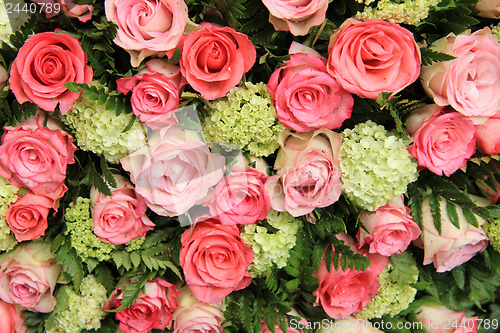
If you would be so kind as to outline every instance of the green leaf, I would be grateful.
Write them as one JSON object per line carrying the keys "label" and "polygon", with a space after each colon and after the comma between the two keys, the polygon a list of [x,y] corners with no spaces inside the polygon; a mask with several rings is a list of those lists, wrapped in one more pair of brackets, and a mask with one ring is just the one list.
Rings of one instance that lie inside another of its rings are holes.
{"label": "green leaf", "polygon": [[439,234],[440,235],[441,235],[442,229],[441,219],[441,214],[440,199],[439,195],[433,192],[429,200],[429,202],[431,214],[433,218],[434,224]]}
{"label": "green leaf", "polygon": [[300,279],[296,278],[296,279],[291,280],[285,283],[285,288],[288,292],[292,293],[297,291],[300,283]]}
{"label": "green leaf", "polygon": [[477,218],[472,212],[470,209],[463,207],[462,208],[462,212],[464,216],[469,223],[475,227],[479,227],[479,223]]}
{"label": "green leaf", "polygon": [[452,223],[456,228],[460,229],[460,225],[458,213],[456,208],[455,204],[452,203],[448,201],[447,200],[446,205],[447,215]]}
{"label": "green leaf", "polygon": [[113,174],[109,169],[105,158],[101,156],[100,161],[100,165],[102,174],[105,180],[112,188],[116,188],[117,186],[117,184],[115,178]]}
{"label": "green leaf", "polygon": [[130,257],[131,261],[134,266],[135,270],[136,269],[140,266],[141,261],[141,257],[138,253],[134,252],[133,251],[130,255]]}
{"label": "green leaf", "polygon": [[113,251],[111,254],[111,256],[117,268],[120,268],[122,265],[123,267],[124,257],[124,252],[120,251]]}
{"label": "green leaf", "polygon": [[456,57],[449,54],[436,51],[426,47],[421,47],[423,48],[420,48],[421,53],[422,65],[424,66],[428,66],[434,63],[442,62],[445,61],[449,61],[455,59]]}
{"label": "green leaf", "polygon": [[465,286],[465,278],[466,280],[465,267],[461,265],[460,265],[451,270],[451,272],[456,283],[458,287],[462,290],[464,290]]}

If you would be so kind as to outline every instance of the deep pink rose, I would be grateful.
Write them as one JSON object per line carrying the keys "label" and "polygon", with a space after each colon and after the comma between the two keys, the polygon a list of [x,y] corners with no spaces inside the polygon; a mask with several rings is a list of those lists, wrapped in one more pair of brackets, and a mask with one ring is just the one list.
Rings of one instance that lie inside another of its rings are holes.
{"label": "deep pink rose", "polygon": [[105,0],[105,10],[107,19],[118,25],[117,34],[114,42],[129,53],[131,57],[131,63],[133,67],[137,67],[147,56],[161,55],[168,51],[175,49],[180,40],[188,22],[188,9],[183,0]]}
{"label": "deep pink rose", "polygon": [[200,301],[209,303],[218,302],[222,300],[233,291],[245,288],[251,283],[252,278],[247,269],[253,260],[253,250],[240,238],[240,231],[236,225],[222,225],[217,219],[210,219],[198,222],[184,232],[181,238],[180,264],[183,270],[186,282],[193,293]]}
{"label": "deep pink rose", "polygon": [[24,320],[25,320],[22,316],[23,311],[17,310],[15,306],[0,300],[0,316],[1,320],[0,333],[25,333],[27,328],[24,324]]}
{"label": "deep pink rose", "polygon": [[62,197],[67,190],[66,186],[63,184],[53,192],[37,195],[29,190],[26,194],[18,199],[15,203],[11,204],[7,210],[5,218],[11,230],[18,241],[34,240],[44,235],[47,228],[47,218],[51,210],[57,211],[57,200]]}
{"label": "deep pink rose", "polygon": [[375,19],[362,22],[354,19],[347,19],[330,38],[329,49],[328,70],[338,81],[344,89],[363,98],[376,99],[380,92],[390,92],[395,94],[415,81],[419,76],[421,63],[420,50],[413,37],[411,32],[397,24]]}
{"label": "deep pink rose", "polygon": [[46,18],[50,18],[55,16],[62,12],[68,17],[73,17],[84,23],[91,19],[92,17],[93,6],[87,4],[83,5],[79,5],[70,0],[30,0],[39,5],[46,15]]}
{"label": "deep pink rose", "polygon": [[428,169],[438,175],[444,175],[449,176],[465,165],[471,156],[475,153],[476,143],[474,136],[475,128],[472,121],[458,112],[450,112],[435,105],[427,105],[412,112],[408,122],[407,129],[408,133],[414,137],[414,142],[408,149],[409,153],[417,159],[419,167]]}
{"label": "deep pink rose", "polygon": [[491,117],[483,124],[476,125],[475,130],[475,136],[477,148],[478,148],[483,152],[490,155],[500,154],[500,112],[498,112],[493,116]]}
{"label": "deep pink rose", "polygon": [[155,224],[146,216],[147,205],[143,198],[135,192],[132,184],[121,175],[114,175],[117,184],[117,188],[112,188],[112,196],[105,196],[93,187],[91,191],[91,201],[93,206],[94,234],[99,237],[102,241],[117,245],[126,243],[135,238],[145,236],[147,232],[154,229]]}
{"label": "deep pink rose", "polygon": [[189,84],[205,98],[211,100],[225,96],[228,91],[239,83],[243,76],[254,64],[256,57],[256,52],[255,48],[246,35],[238,32],[229,27],[222,27],[213,23],[201,22],[201,28],[187,35],[183,43],[180,62],[181,72]]}
{"label": "deep pink rose", "polygon": [[[335,319],[343,319],[355,312],[361,311],[373,298],[377,292],[380,285],[378,277],[387,264],[388,258],[378,254],[366,254],[370,262],[370,266],[364,271],[352,270],[348,268],[343,271],[339,265],[337,270],[331,262],[327,264],[332,266],[329,272],[324,259],[322,260],[318,269],[314,274],[318,279],[319,288],[313,293],[316,295],[315,307],[321,305],[325,312],[331,317]],[[355,240],[346,234],[339,234],[338,238],[344,241],[346,245],[349,245],[353,251],[357,252]]]}
{"label": "deep pink rose", "polygon": [[500,19],[500,0],[479,0],[474,6],[474,10],[478,11],[477,15],[481,17],[496,19]]}
{"label": "deep pink rose", "polygon": [[338,154],[341,144],[341,139],[339,134],[326,129],[319,129],[313,132],[303,133],[293,133],[287,130],[279,134],[278,141],[281,147],[278,153],[274,166],[278,174],[270,177],[265,184],[271,198],[271,208],[277,211],[289,213],[295,217],[305,215],[311,212],[317,207],[327,207],[339,199],[342,189],[342,184],[340,180],[341,171],[338,165]]}
{"label": "deep pink rose", "polygon": [[410,209],[404,205],[402,196],[398,198],[390,200],[383,206],[371,213],[364,211],[360,214],[359,218],[364,227],[360,227],[357,236],[360,248],[368,244],[370,253],[377,253],[386,256],[390,256],[394,254],[399,254],[405,251],[410,243],[421,235],[421,231],[410,215]]}
{"label": "deep pink rose", "polygon": [[253,224],[264,219],[268,215],[270,208],[270,200],[267,190],[264,186],[265,181],[267,180],[268,176],[261,172],[250,168],[234,170],[230,175],[223,178],[217,185],[211,199],[206,204],[210,209],[210,213],[214,216],[218,216],[222,224],[228,225],[245,224]]}
{"label": "deep pink rose", "polygon": [[146,64],[146,68],[142,70],[132,77],[117,79],[118,90],[124,94],[132,91],[131,101],[133,112],[141,121],[145,123],[152,129],[160,129],[168,125],[173,125],[178,123],[174,111],[179,107],[180,90],[185,83],[184,79],[180,73],[180,68],[177,66],[159,59],[151,59]]}
{"label": "deep pink rose", "polygon": [[[449,218],[447,214],[442,214],[441,221],[441,235],[437,230],[434,223],[429,202],[430,198],[428,197],[423,200],[422,207],[423,228],[421,238],[414,242],[417,245],[424,248],[424,265],[433,263],[437,272],[446,272],[466,262],[479,253],[485,250],[488,245],[488,238],[481,226],[485,222],[481,217],[476,216],[480,227],[475,227],[468,223],[460,207],[456,206],[458,215],[460,228],[455,227]],[[491,203],[489,200],[471,195],[470,197],[480,206],[486,206]],[[439,204],[442,212],[446,212],[447,201],[441,197]]]}
{"label": "deep pink rose", "polygon": [[486,27],[469,35],[465,34],[457,36],[451,34],[436,41],[430,46],[433,50],[450,54],[457,58],[449,61],[433,63],[429,66],[423,66],[421,72],[421,78],[424,89],[434,100],[437,105],[442,106],[449,105],[459,112],[468,117],[476,124],[484,123],[490,117],[496,114],[500,108],[500,48],[498,42],[489,28]]}
{"label": "deep pink rose", "polygon": [[293,0],[262,0],[263,4],[267,7],[270,13],[269,22],[273,24],[275,30],[285,31],[289,31],[295,36],[301,36],[306,35],[311,27],[321,25],[325,19],[329,1],[327,0],[307,0],[303,1]]}
{"label": "deep pink rose", "polygon": [[223,333],[222,322],[224,319],[221,303],[207,303],[199,301],[192,293],[189,288],[186,286],[180,290],[179,299],[179,307],[173,312],[174,322],[172,332],[175,333],[189,333],[193,332],[206,333]]}
{"label": "deep pink rose", "polygon": [[478,326],[478,317],[466,317],[464,311],[456,311],[449,309],[444,306],[430,305],[423,305],[414,311],[417,318],[422,324],[427,333],[476,333]]}
{"label": "deep pink rose", "polygon": [[54,111],[58,103],[60,112],[63,116],[73,105],[80,94],[71,92],[63,85],[68,82],[90,83],[93,76],[93,70],[87,63],[87,56],[77,39],[65,33],[43,32],[30,37],[19,50],[11,68],[9,81],[10,87],[19,103],[31,102],[36,104],[42,109],[48,111]]}
{"label": "deep pink rose", "polygon": [[211,154],[208,147],[201,139],[198,133],[189,131],[184,131],[174,126],[169,126],[158,131],[154,131],[148,140],[148,144],[121,160],[122,167],[130,173],[131,179],[135,186],[136,192],[143,196],[149,208],[158,214],[164,216],[177,216],[183,214],[195,205],[203,202],[211,189],[223,176],[225,167],[223,155],[217,154]]}
{"label": "deep pink rose", "polygon": [[297,53],[291,55],[289,61],[283,66],[277,69],[271,76],[267,88],[268,93],[273,95],[273,103],[276,109],[278,119],[285,125],[295,131],[305,132],[322,127],[332,129],[340,127],[345,119],[350,117],[354,101],[351,94],[340,87],[335,79],[327,72],[325,60],[312,54]]}
{"label": "deep pink rose", "polygon": [[34,242],[21,243],[13,251],[0,255],[0,299],[8,303],[20,305],[33,312],[49,313],[53,310],[57,302],[53,295],[54,290],[61,271],[61,265],[56,264],[56,258],[50,251],[50,243]]}
{"label": "deep pink rose", "polygon": [[10,127],[5,127],[5,131],[2,137],[2,143],[0,147],[0,176],[7,179],[13,185],[19,187],[27,187],[36,194],[48,193],[59,188],[66,177],[67,165],[74,163],[74,153],[77,149],[73,142],[73,138],[68,134],[60,130],[57,122],[51,116],[47,121],[47,127],[42,127],[45,117],[40,112],[38,115],[20,124],[16,128]]}
{"label": "deep pink rose", "polygon": [[[179,292],[174,285],[160,278],[145,282],[144,290],[141,294],[130,307],[116,313],[115,317],[119,322],[119,329],[126,333],[146,333],[154,329],[164,330],[173,318],[172,312],[178,307],[177,299]],[[115,290],[106,304],[103,308],[105,310],[115,309],[120,307],[124,292],[121,287]]]}

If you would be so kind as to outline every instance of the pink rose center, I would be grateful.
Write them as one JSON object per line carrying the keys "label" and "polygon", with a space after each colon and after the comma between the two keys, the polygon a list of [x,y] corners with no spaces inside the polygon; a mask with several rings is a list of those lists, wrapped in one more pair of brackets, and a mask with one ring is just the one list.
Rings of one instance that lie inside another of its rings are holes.
{"label": "pink rose center", "polygon": [[[137,25],[143,28],[139,30],[145,39],[153,38],[156,36],[149,35],[148,32],[164,32],[170,30],[172,24],[173,16],[172,12],[159,1],[146,1],[143,6],[138,5],[138,9],[134,8],[137,14]],[[129,16],[134,18],[134,15]]]}
{"label": "pink rose center", "polygon": [[200,58],[200,66],[204,68],[205,71],[211,73],[220,71],[227,62],[228,57],[227,52],[224,46],[218,41],[215,41],[201,50],[199,60]]}

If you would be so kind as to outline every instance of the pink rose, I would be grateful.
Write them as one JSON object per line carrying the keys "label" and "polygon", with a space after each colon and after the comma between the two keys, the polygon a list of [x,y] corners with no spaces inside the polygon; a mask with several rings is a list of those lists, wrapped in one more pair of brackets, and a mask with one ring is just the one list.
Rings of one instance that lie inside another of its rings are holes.
{"label": "pink rose", "polygon": [[39,4],[46,15],[46,18],[50,18],[58,15],[61,11],[68,17],[78,18],[80,22],[85,22],[89,21],[92,17],[93,5],[79,5],[70,0],[30,0],[34,3]]}
{"label": "pink rose", "polygon": [[8,303],[20,305],[33,312],[49,313],[53,310],[57,302],[53,295],[54,290],[61,271],[61,265],[56,264],[56,258],[50,251],[50,243],[35,242],[23,243],[16,247],[13,251],[0,255],[0,299]]}
{"label": "pink rose", "polygon": [[25,319],[21,316],[23,311],[18,311],[14,305],[5,302],[0,299],[0,317],[2,322],[0,329],[0,333],[25,333],[27,328],[24,324]]}
{"label": "pink rose", "polygon": [[59,129],[58,125],[63,126],[50,116],[47,122],[47,127],[42,127],[45,120],[42,112],[14,128],[5,126],[5,131],[2,137],[2,143],[0,147],[0,176],[7,179],[13,185],[19,187],[27,187],[36,194],[48,193],[59,188],[66,177],[67,164],[74,164],[74,153],[77,149],[73,142],[73,137]]}
{"label": "pink rose", "polygon": [[289,31],[295,36],[301,36],[306,35],[311,27],[321,25],[325,19],[329,1],[327,0],[312,0],[300,1],[278,0],[262,0],[263,4],[267,7],[270,13],[269,22],[274,25],[275,30],[285,31]]}
{"label": "pink rose", "polygon": [[249,168],[236,170],[222,179],[217,185],[211,199],[206,204],[210,209],[210,214],[219,218],[222,224],[226,225],[247,224],[253,224],[264,219],[268,215],[270,208],[270,199],[264,184],[268,176],[259,171]]}
{"label": "pink rose", "polygon": [[421,78],[424,89],[434,100],[437,105],[442,106],[449,105],[459,112],[468,117],[476,124],[484,123],[487,119],[495,114],[500,108],[500,48],[498,42],[489,29],[486,27],[469,35],[465,34],[457,36],[451,34],[434,42],[430,47],[436,51],[447,53],[457,58],[449,61],[435,63],[429,66],[423,66],[421,72]]}
{"label": "pink rose", "polygon": [[265,184],[271,198],[271,208],[277,211],[287,212],[296,217],[308,214],[318,207],[326,207],[337,201],[341,195],[342,185],[340,179],[341,171],[338,165],[338,154],[341,144],[341,139],[339,134],[326,129],[319,129],[313,132],[303,133],[293,133],[287,130],[279,134],[278,141],[281,147],[278,153],[274,166],[277,171],[277,175],[271,176]]}
{"label": "pink rose", "polygon": [[193,332],[208,333],[223,333],[223,328],[221,324],[224,319],[222,309],[220,303],[205,303],[200,301],[195,297],[187,286],[185,286],[180,290],[179,299],[179,306],[173,313],[174,318],[173,333],[189,333]]}
{"label": "pink rose", "polygon": [[[173,318],[172,312],[176,309],[178,305],[177,300],[179,292],[174,285],[160,278],[145,282],[144,290],[131,306],[116,313],[115,317],[119,322],[119,329],[126,333],[146,333],[154,329],[164,330]],[[120,287],[115,290],[106,304],[102,309],[107,310],[119,308],[123,299],[124,290]]]}
{"label": "pink rose", "polygon": [[11,204],[7,210],[5,218],[11,230],[18,241],[33,240],[39,238],[44,235],[47,228],[47,218],[51,210],[57,211],[57,200],[63,197],[67,190],[66,186],[63,184],[53,192],[37,195],[29,190],[26,194],[18,199],[15,203]]}
{"label": "pink rose", "polygon": [[360,248],[368,244],[370,253],[377,253],[386,256],[390,256],[394,254],[400,254],[406,250],[409,244],[420,236],[421,231],[410,215],[410,209],[404,205],[402,196],[396,199],[389,200],[387,204],[370,213],[364,211],[360,214],[359,218],[364,227],[360,227],[357,236],[358,243]]}
{"label": "pink rose", "polygon": [[181,76],[179,67],[156,58],[146,62],[146,68],[142,70],[132,77],[117,79],[117,89],[125,95],[132,90],[132,95],[130,100],[134,114],[139,117],[141,121],[145,123],[153,130],[178,123],[174,111],[179,107],[180,91],[181,87],[185,84],[185,79]]}
{"label": "pink rose", "polygon": [[479,0],[474,6],[474,10],[478,11],[477,15],[481,17],[496,19],[500,19],[500,0]]}
{"label": "pink rose", "polygon": [[[304,328],[309,328],[310,323],[304,318],[299,316],[293,308],[289,314],[300,318],[301,319],[291,318],[287,318],[287,333],[302,333],[306,332]],[[265,319],[262,324],[260,333],[270,333],[272,332],[267,325]],[[276,323],[274,326],[275,333],[283,333],[282,329],[281,329],[279,324]]]}
{"label": "pink rose", "polygon": [[478,317],[466,317],[464,311],[454,311],[443,306],[431,305],[423,305],[414,311],[417,318],[423,325],[427,333],[476,333],[478,326]]}
{"label": "pink rose", "polygon": [[363,98],[376,99],[380,92],[390,92],[395,94],[415,81],[419,77],[421,63],[420,50],[415,42],[411,32],[395,23],[391,23],[380,20],[368,20],[364,22],[348,18],[330,38],[329,49],[328,70],[338,81],[341,86],[346,90]]}
{"label": "pink rose", "polygon": [[19,50],[11,68],[9,81],[10,87],[19,103],[31,102],[36,104],[42,109],[48,111],[54,111],[58,103],[60,112],[63,116],[73,105],[80,94],[71,92],[63,85],[68,82],[90,83],[93,76],[93,70],[87,63],[87,56],[77,39],[65,33],[43,32],[30,37]]}
{"label": "pink rose", "polygon": [[[456,206],[459,219],[460,228],[455,227],[449,218],[447,214],[442,214],[441,221],[441,233],[440,235],[434,224],[429,202],[430,198],[428,197],[423,200],[422,207],[423,231],[420,239],[415,242],[415,244],[424,248],[424,265],[433,263],[438,272],[446,272],[466,262],[478,253],[484,251],[488,244],[488,237],[480,226],[486,222],[481,217],[476,216],[480,227],[475,227],[468,223],[460,207]],[[471,195],[470,197],[480,206],[487,206],[491,202],[484,198],[476,197]],[[442,197],[439,203],[442,212],[446,212],[447,201]]]}
{"label": "pink rose", "polygon": [[[332,263],[328,263],[331,267],[329,272],[324,259],[321,262],[318,269],[314,274],[318,279],[318,288],[314,293],[316,297],[315,307],[321,305],[325,312],[331,317],[335,319],[343,319],[355,312],[359,312],[370,302],[377,292],[380,285],[378,277],[387,264],[389,258],[376,254],[366,254],[370,262],[370,266],[364,271],[352,270],[348,268],[343,271],[339,265],[337,270]],[[355,240],[346,234],[339,234],[338,238],[342,240],[356,252],[356,247]]]}
{"label": "pink rose", "polygon": [[273,95],[273,103],[276,109],[278,119],[285,125],[295,131],[304,132],[323,127],[330,129],[339,128],[345,119],[350,117],[354,101],[351,95],[339,86],[336,80],[327,72],[325,60],[312,54],[297,53],[290,56],[290,60],[283,66],[277,69],[271,76],[267,88],[268,93]]}
{"label": "pink rose", "polygon": [[490,155],[500,154],[500,112],[488,119],[484,124],[476,125],[475,130],[475,136],[477,147],[483,152]]}
{"label": "pink rose", "polygon": [[461,114],[456,112],[450,112],[435,105],[428,105],[414,111],[409,118],[407,128],[408,133],[414,137],[414,142],[408,149],[409,153],[417,159],[419,167],[428,169],[438,175],[444,175],[449,176],[465,165],[470,158],[475,152],[475,141],[474,136],[475,130],[473,122],[469,119]]}
{"label": "pink rose", "polygon": [[245,288],[251,283],[252,278],[247,269],[253,260],[253,252],[249,246],[245,244],[240,235],[240,231],[236,225],[222,225],[218,220],[210,219],[198,222],[184,232],[181,238],[180,264],[183,270],[186,282],[193,293],[200,301],[209,303],[218,302],[222,300],[233,291]]}
{"label": "pink rose", "polygon": [[187,35],[183,43],[181,54],[180,65],[182,74],[186,79],[189,84],[205,98],[211,100],[225,96],[228,91],[239,83],[243,76],[254,64],[256,57],[256,52],[255,48],[246,35],[240,33],[229,27],[222,27],[213,23],[202,22],[200,29]]}
{"label": "pink rose", "polygon": [[131,63],[133,67],[137,67],[146,57],[150,56],[161,55],[168,51],[175,49],[180,40],[188,22],[188,9],[183,0],[105,0],[105,11],[107,19],[118,25],[116,38],[113,40],[117,45],[127,51],[131,57]]}
{"label": "pink rose", "polygon": [[112,188],[112,196],[105,196],[92,186],[91,193],[91,201],[93,205],[94,234],[99,237],[102,241],[117,245],[126,243],[135,238],[145,236],[147,232],[154,229],[155,225],[146,215],[147,205],[143,198],[135,192],[132,184],[121,175],[114,175],[117,184],[117,188]]}

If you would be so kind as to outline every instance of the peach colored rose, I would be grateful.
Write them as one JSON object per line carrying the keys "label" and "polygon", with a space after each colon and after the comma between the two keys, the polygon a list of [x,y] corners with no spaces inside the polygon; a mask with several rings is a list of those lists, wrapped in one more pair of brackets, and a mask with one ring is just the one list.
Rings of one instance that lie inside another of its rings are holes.
{"label": "peach colored rose", "polygon": [[256,57],[256,52],[255,48],[246,35],[238,32],[229,27],[222,27],[213,23],[201,22],[201,28],[187,35],[184,39],[181,54],[180,65],[182,74],[190,85],[194,89],[207,99],[212,100],[216,98],[224,97],[228,91],[239,83],[243,76],[254,64]]}
{"label": "peach colored rose", "polygon": [[[364,271],[352,270],[348,268],[343,271],[340,266],[336,269],[332,263],[328,263],[331,267],[329,272],[328,270],[324,259],[323,259],[314,275],[318,278],[318,288],[314,293],[316,297],[315,307],[321,305],[324,311],[331,317],[335,319],[343,319],[355,312],[359,312],[370,302],[377,292],[380,285],[378,277],[387,264],[388,258],[378,254],[366,254],[370,262],[370,266]],[[353,251],[358,252],[355,240],[346,234],[338,234],[338,238],[344,241],[346,245],[349,245]]]}
{"label": "peach colored rose", "polygon": [[201,139],[198,133],[189,131],[184,131],[174,126],[170,126],[154,132],[149,138],[146,146],[139,149],[121,160],[122,167],[129,172],[137,193],[143,196],[149,208],[158,214],[164,216],[177,216],[183,214],[196,204],[200,204],[204,201],[212,186],[216,185],[223,176],[224,170],[224,157],[219,154],[211,154],[208,147]]}
{"label": "peach colored rose", "polygon": [[[446,272],[466,262],[479,253],[485,250],[488,244],[488,238],[481,226],[485,222],[481,217],[476,216],[480,227],[475,227],[468,223],[460,207],[457,206],[457,210],[460,228],[455,227],[446,213],[442,214],[441,221],[442,229],[440,235],[435,226],[431,212],[431,208],[429,203],[430,197],[423,199],[422,208],[423,228],[421,238],[414,243],[424,248],[424,265],[432,263],[438,272]],[[489,200],[471,195],[470,197],[480,206],[485,206],[491,203]],[[442,212],[446,212],[446,199],[440,198],[439,204]]]}
{"label": "peach colored rose", "polygon": [[476,125],[475,130],[475,136],[477,148],[478,148],[483,152],[489,155],[494,155],[500,153],[500,113],[497,112],[494,116],[491,117],[483,124]]}
{"label": "peach colored rose", "polygon": [[500,18],[500,0],[480,0],[473,6],[474,10],[478,11],[478,16],[487,18],[498,19]]}
{"label": "peach colored rose", "polygon": [[224,319],[222,308],[220,303],[205,303],[200,301],[195,297],[187,286],[180,289],[178,303],[179,301],[179,306],[173,313],[174,318],[173,333],[188,333],[192,332],[207,333],[223,333],[223,328],[221,324]]}
{"label": "peach colored rose", "polygon": [[345,119],[350,117],[354,101],[352,95],[339,86],[336,80],[327,72],[325,60],[312,54],[297,53],[291,55],[289,61],[279,68],[271,76],[267,88],[268,93],[273,95],[273,101],[278,119],[285,125],[295,131],[305,132],[322,127],[332,129],[340,127]]}
{"label": "peach colored rose", "polygon": [[180,263],[184,273],[186,283],[194,294],[200,301],[209,303],[218,302],[222,300],[233,291],[245,288],[251,283],[252,277],[247,270],[253,259],[253,250],[240,238],[240,231],[236,225],[223,225],[217,220],[212,218],[204,221],[198,222],[184,232],[181,238]]}
{"label": "peach colored rose", "polygon": [[360,214],[359,218],[364,227],[360,227],[357,236],[360,248],[368,244],[370,253],[377,253],[386,256],[390,256],[394,254],[399,254],[405,251],[410,243],[421,235],[421,231],[410,215],[410,209],[405,206],[402,196],[395,199],[389,200],[387,204],[370,213],[365,211]]}
{"label": "peach colored rose", "polygon": [[[153,280],[148,280],[145,284],[144,290],[131,306],[123,310],[116,312],[115,319],[119,321],[119,329],[126,333],[146,333],[154,329],[164,330],[173,318],[172,312],[179,306],[177,300],[179,292],[174,285],[161,278]],[[124,292],[121,286],[113,292],[107,304],[102,308],[105,310],[115,309],[120,307]]]}
{"label": "peach colored rose", "polygon": [[423,325],[427,333],[476,333],[478,326],[478,317],[466,317],[464,311],[456,311],[449,309],[444,306],[430,305],[423,305],[414,311],[417,318]]}
{"label": "peach colored rose", "polygon": [[37,4],[41,6],[42,10],[45,12],[46,18],[50,18],[56,16],[62,12],[68,17],[78,18],[78,20],[85,23],[85,22],[89,21],[92,17],[93,6],[88,4],[80,5],[76,4],[71,0],[31,0],[32,2]]}
{"label": "peach colored rose", "polygon": [[410,116],[407,127],[407,132],[414,137],[414,142],[408,149],[409,153],[418,159],[419,168],[426,168],[438,175],[444,175],[449,176],[465,165],[471,156],[475,153],[476,143],[474,136],[475,128],[472,121],[458,112],[450,111],[449,111],[434,104],[425,106],[414,111]]}
{"label": "peach colored rose", "polygon": [[395,94],[415,81],[419,76],[421,63],[420,50],[415,41],[411,32],[397,24],[379,20],[368,20],[363,22],[353,19],[348,19],[337,29],[330,39],[329,47],[328,70],[338,81],[341,86],[346,90],[363,98],[376,99],[380,92],[390,92]]}
{"label": "peach colored rose", "polygon": [[306,35],[311,27],[321,25],[325,19],[329,1],[327,0],[307,0],[303,1],[293,0],[261,0],[270,12],[269,21],[274,26],[275,30],[285,31],[289,31],[295,36],[301,36]]}
{"label": "peach colored rose", "polygon": [[91,191],[92,215],[94,222],[94,234],[99,237],[101,241],[117,245],[126,243],[135,238],[145,236],[147,232],[154,229],[155,225],[146,215],[147,205],[143,198],[135,192],[133,185],[121,175],[113,175],[117,183],[117,188],[112,188],[112,196],[105,196],[93,187]]}
{"label": "peach colored rose", "polygon": [[49,313],[53,310],[57,302],[53,295],[53,293],[61,271],[61,265],[56,264],[56,258],[50,251],[50,243],[35,242],[23,243],[16,247],[13,251],[0,255],[0,299],[8,303],[20,305],[33,312]]}
{"label": "peach colored rose", "polygon": [[450,54],[457,58],[449,61],[435,63],[429,66],[423,66],[421,72],[421,79],[423,87],[429,96],[433,98],[435,103],[440,106],[445,106],[449,105],[459,112],[468,117],[476,124],[483,123],[500,109],[500,51],[498,42],[489,29],[486,27],[471,34],[464,34],[457,36],[451,34],[436,41],[429,47],[433,50]]}
{"label": "peach colored rose", "polygon": [[77,39],[65,33],[43,32],[30,37],[20,49],[11,67],[9,81],[11,89],[19,103],[31,102],[37,104],[41,109],[53,112],[58,104],[62,116],[69,110],[81,93],[72,93],[63,85],[68,82],[90,83],[93,76],[93,70],[87,63],[87,56]]}
{"label": "peach colored rose", "polygon": [[23,311],[19,311],[13,304],[10,304],[0,300],[0,316],[1,320],[0,333],[25,333],[27,328],[24,324],[24,320],[25,320],[22,316]]}
{"label": "peach colored rose", "polygon": [[339,134],[326,129],[319,129],[313,132],[303,133],[293,133],[289,131],[285,131],[279,134],[278,141],[281,147],[277,156],[274,167],[277,171],[277,175],[270,177],[265,184],[271,198],[271,208],[278,211],[287,212],[296,217],[310,213],[317,207],[327,207],[339,199],[342,189],[342,185],[340,179],[341,171],[338,165],[338,154],[341,144],[341,139]]}
{"label": "peach colored rose", "polygon": [[188,22],[188,8],[183,0],[105,0],[105,11],[107,19],[118,25],[116,38],[113,40],[117,45],[127,51],[131,57],[131,63],[133,67],[137,67],[146,57],[165,54],[165,52],[175,49],[180,40]]}

